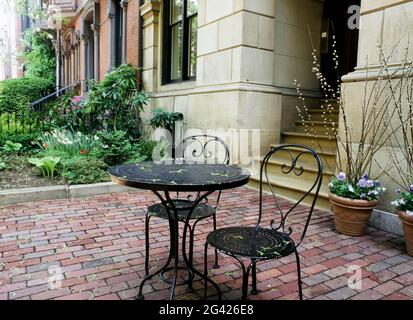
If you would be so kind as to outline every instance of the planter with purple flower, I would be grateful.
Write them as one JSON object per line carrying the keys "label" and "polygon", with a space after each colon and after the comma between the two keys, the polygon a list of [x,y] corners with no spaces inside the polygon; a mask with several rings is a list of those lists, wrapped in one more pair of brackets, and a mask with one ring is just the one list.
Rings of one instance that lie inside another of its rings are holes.
{"label": "planter with purple flower", "polygon": [[380,182],[371,179],[366,174],[355,182],[351,182],[347,177],[345,173],[341,172],[337,176],[333,178],[329,185],[330,193],[329,198],[332,205],[335,221],[336,230],[341,233],[353,236],[362,236],[364,233],[373,210],[377,205],[380,194],[386,190],[381,186]]}
{"label": "planter with purple flower", "polygon": [[407,253],[413,257],[413,185],[411,185],[406,190],[402,191],[400,190],[396,191],[398,195],[398,199],[392,203],[397,209],[399,213],[399,217],[403,224],[403,229],[406,246]]}

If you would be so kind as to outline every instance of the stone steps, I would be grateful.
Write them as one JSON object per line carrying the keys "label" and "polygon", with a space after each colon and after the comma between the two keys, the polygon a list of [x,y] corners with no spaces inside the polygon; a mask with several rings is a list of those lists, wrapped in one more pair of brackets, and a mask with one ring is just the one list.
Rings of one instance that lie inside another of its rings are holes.
{"label": "stone steps", "polygon": [[[313,147],[320,156],[324,166],[323,181],[317,201],[316,205],[319,209],[330,211],[331,207],[328,197],[328,185],[331,177],[335,174],[336,168],[336,155],[337,145],[335,133],[338,128],[339,110],[335,106],[335,101],[330,101],[327,103],[332,105],[334,109],[328,110],[320,108],[318,109],[308,109],[309,119],[304,121],[298,119],[295,123],[295,131],[281,132],[281,144],[295,144]],[[270,160],[268,164],[268,178],[271,185],[277,195],[297,202],[310,188],[316,179],[317,173],[316,163],[311,154],[305,153],[299,157],[298,167],[302,166],[305,170],[303,174],[298,177],[291,173],[286,176],[281,170],[284,163],[289,169],[291,165],[291,156],[286,152],[279,152],[276,158]],[[254,173],[251,178],[250,186],[254,188],[259,188],[259,169],[263,159],[255,159],[254,164]],[[313,200],[315,190],[312,191],[303,202],[310,205]],[[299,148],[292,148],[291,153],[293,157],[297,157],[302,150]],[[270,191],[269,185],[263,187],[265,191]],[[278,145],[271,145],[272,148]]]}

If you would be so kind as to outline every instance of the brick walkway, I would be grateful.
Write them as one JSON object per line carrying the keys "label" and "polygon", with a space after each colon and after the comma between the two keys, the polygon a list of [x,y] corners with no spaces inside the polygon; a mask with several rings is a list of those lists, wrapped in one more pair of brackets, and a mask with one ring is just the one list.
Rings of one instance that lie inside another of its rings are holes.
{"label": "brick walkway", "polygon": [[[129,194],[118,194],[82,199],[54,201],[45,201],[7,207],[0,210],[0,299],[131,299],[137,294],[137,287],[143,275],[144,222],[144,211],[146,206],[156,200],[149,192]],[[413,299],[413,259],[405,254],[402,240],[391,234],[371,229],[365,236],[357,238],[336,234],[330,214],[316,211],[301,251],[305,299]],[[250,299],[297,299],[296,273],[294,256],[258,265],[259,294]],[[219,212],[218,226],[249,225],[255,223],[258,193],[252,190],[241,188],[224,194]],[[211,275],[220,286],[226,299],[240,299],[241,274],[233,259],[220,256],[221,269],[211,270]],[[167,223],[154,219],[152,223],[151,255],[153,264],[161,265],[169,244]],[[198,225],[195,250],[195,261],[202,271],[203,245],[206,233],[210,230],[210,220]],[[168,295],[168,286],[156,277],[145,289],[147,299],[165,299]],[[363,289],[352,290],[347,285],[349,276],[347,267],[353,265],[362,267]],[[60,288],[51,290],[47,279],[54,266],[60,266],[64,276]],[[182,286],[177,289],[177,298],[186,299],[198,298],[202,291],[189,294]],[[301,212],[291,220],[296,225],[304,219]],[[194,284],[195,290],[202,287],[198,280]],[[271,219],[269,213],[264,220],[265,225]],[[211,249],[209,262],[213,260],[213,253]],[[271,199],[266,199],[267,204],[272,204]],[[288,206],[288,202],[283,201],[283,206]]]}

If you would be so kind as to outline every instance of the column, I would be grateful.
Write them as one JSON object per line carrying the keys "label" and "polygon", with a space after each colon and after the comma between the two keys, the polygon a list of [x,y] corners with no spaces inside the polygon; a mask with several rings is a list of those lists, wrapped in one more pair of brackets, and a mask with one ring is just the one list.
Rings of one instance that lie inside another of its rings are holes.
{"label": "column", "polygon": [[158,54],[158,42],[159,20],[160,2],[148,0],[140,7],[140,13],[143,18],[144,39],[143,40],[144,44],[142,49],[143,61],[143,70],[142,74],[143,78],[143,86],[146,91],[153,92],[157,90],[158,82],[158,59],[147,59],[144,57],[156,57]]}
{"label": "column", "polygon": [[83,92],[87,92],[88,88],[88,36],[84,35],[82,35],[83,47],[83,64],[82,71],[83,69],[82,86],[82,90]]}
{"label": "column", "polygon": [[61,87],[62,83],[61,76],[61,31],[59,30],[57,30],[56,39],[56,91],[58,91]]}
{"label": "column", "polygon": [[76,65],[75,56],[75,45],[72,44],[71,47],[71,59],[70,57],[71,63],[71,78],[70,85],[73,85],[75,82],[75,63]]}
{"label": "column", "polygon": [[94,79],[95,81],[99,81],[99,73],[100,69],[99,62],[99,25],[96,23],[95,23],[91,25],[91,28],[93,32],[94,38]]}
{"label": "column", "polygon": [[[110,39],[108,48],[109,50],[109,61],[108,72],[115,64],[115,51],[116,49],[114,43],[115,45],[115,29],[116,31],[115,24],[115,19],[114,10],[112,7],[112,11],[109,11],[108,16],[109,21],[110,25]],[[112,3],[111,0],[110,3]]]}
{"label": "column", "polygon": [[66,52],[63,48],[62,57],[63,62],[62,75],[62,80],[63,78],[62,86],[65,87],[67,83],[67,61]]}
{"label": "column", "polygon": [[120,4],[122,9],[122,55],[121,60],[122,58],[122,64],[126,63],[126,55],[127,27],[127,11],[128,1],[130,0],[122,0]]}

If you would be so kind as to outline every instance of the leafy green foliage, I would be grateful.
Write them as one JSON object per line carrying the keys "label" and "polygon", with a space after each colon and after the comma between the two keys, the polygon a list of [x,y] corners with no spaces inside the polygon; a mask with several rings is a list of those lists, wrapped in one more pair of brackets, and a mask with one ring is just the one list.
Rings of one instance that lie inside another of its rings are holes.
{"label": "leafy green foliage", "polygon": [[176,121],[183,120],[183,117],[181,113],[167,112],[162,109],[157,109],[154,113],[154,115],[152,119],[151,119],[149,123],[151,127],[156,128],[164,128],[172,132]]}
{"label": "leafy green foliage", "polygon": [[15,153],[19,152],[22,148],[22,144],[20,143],[16,143],[9,140],[7,140],[3,147],[0,148],[5,152],[10,153]]}
{"label": "leafy green foliage", "polygon": [[386,191],[386,189],[381,187],[380,182],[371,180],[369,178],[367,175],[363,176],[356,185],[348,181],[346,176],[344,173],[340,173],[337,177],[333,177],[331,183],[330,181],[329,188],[331,193],[344,198],[359,200],[363,200],[374,201],[379,199],[380,195]]}
{"label": "leafy green foliage", "polygon": [[398,210],[407,212],[408,211],[413,212],[413,186],[410,186],[410,190],[408,191],[396,191],[399,195],[398,199],[391,203],[398,209]]}
{"label": "leafy green foliage", "polygon": [[138,137],[140,134],[140,114],[148,102],[148,98],[144,92],[139,92],[136,90],[137,84],[136,78],[137,74],[137,69],[129,65],[121,65],[109,73],[104,80],[97,84],[92,84],[91,87],[88,100],[85,104],[84,113],[91,114],[98,120],[94,123],[99,126],[94,130],[116,131],[121,130],[126,132],[129,136]]}
{"label": "leafy green foliage", "polygon": [[57,154],[62,155],[66,155],[67,158],[74,157],[81,155],[85,155],[89,154],[93,146],[94,142],[93,137],[77,132],[75,133],[69,130],[55,130],[49,133],[45,133],[37,142],[39,146],[43,149],[44,154],[55,155]]}
{"label": "leafy green foliage", "polygon": [[37,146],[36,140],[40,138],[41,134],[40,132],[31,132],[33,133],[19,134],[17,135],[9,133],[5,134],[0,134],[0,146],[5,145],[6,141],[10,141],[14,143],[18,143],[22,145],[21,152],[29,152],[38,149],[38,144]]}
{"label": "leafy green foliage", "polygon": [[26,70],[25,75],[29,77],[37,77],[49,80],[49,81],[54,83],[56,80],[56,62],[55,51],[53,43],[54,35],[49,31],[35,31],[30,29],[26,32],[25,37],[26,47],[30,49],[24,53],[24,58]]}
{"label": "leafy green foliage", "polygon": [[72,184],[88,184],[109,181],[108,174],[106,173],[107,165],[101,160],[90,157],[77,157],[68,160],[64,160],[62,164],[63,168],[61,175],[63,176],[67,183]]}
{"label": "leafy green foliage", "polygon": [[138,163],[152,160],[152,156],[155,148],[157,146],[157,142],[150,140],[145,140],[141,139],[137,143],[133,144],[132,145],[128,161],[125,163]]}
{"label": "leafy green foliage", "polygon": [[47,157],[39,158],[28,158],[28,162],[34,165],[38,168],[39,168],[41,173],[44,177],[48,177],[53,178],[56,171],[56,167],[58,163],[62,160],[58,157],[54,157],[48,156]]}
{"label": "leafy green foliage", "polygon": [[121,164],[128,160],[131,153],[133,149],[129,139],[128,140],[126,132],[122,131],[114,131],[109,133],[103,132],[97,133],[97,141],[95,147],[92,152],[90,156],[103,160],[103,162],[110,166]]}
{"label": "leafy green foliage", "polygon": [[1,157],[0,159],[0,171],[3,171],[9,168],[9,166]]}
{"label": "leafy green foliage", "polygon": [[25,77],[21,78],[11,79],[0,81],[0,113],[5,112],[11,112],[9,113],[25,111],[30,110],[30,103],[35,101],[54,91],[54,83],[49,80],[35,77]]}

